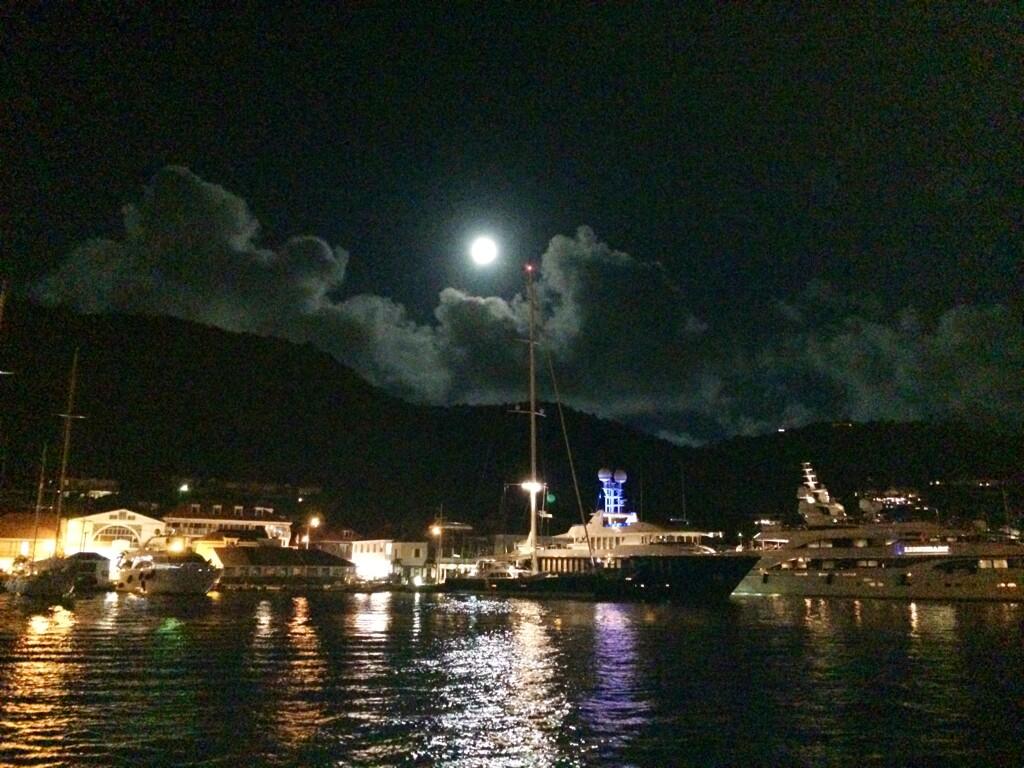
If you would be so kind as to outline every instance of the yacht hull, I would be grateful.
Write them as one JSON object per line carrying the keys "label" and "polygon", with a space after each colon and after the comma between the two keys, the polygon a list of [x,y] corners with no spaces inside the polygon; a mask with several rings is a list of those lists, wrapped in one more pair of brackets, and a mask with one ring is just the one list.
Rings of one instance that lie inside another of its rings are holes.
{"label": "yacht hull", "polygon": [[34,574],[13,576],[6,581],[5,587],[8,592],[27,597],[63,598],[72,594],[75,585],[73,575],[61,572],[44,572]]}
{"label": "yacht hull", "polygon": [[791,595],[796,596],[865,598],[871,597],[912,600],[957,600],[1024,601],[1024,568],[978,568],[966,562],[938,560],[900,568],[860,568],[841,571],[754,569],[741,581],[734,595]]}
{"label": "yacht hull", "polygon": [[686,555],[637,557],[623,559],[621,568],[585,573],[548,573],[518,578],[453,578],[441,585],[440,591],[482,593],[505,595],[574,598],[608,600],[643,600],[691,603],[709,603],[725,601],[758,560],[758,556],[723,554],[688,554]]}
{"label": "yacht hull", "polygon": [[116,585],[117,591],[148,595],[204,595],[215,587],[220,577],[220,571],[212,567],[195,566],[191,564],[183,566],[175,566],[141,569],[125,569],[119,575]]}

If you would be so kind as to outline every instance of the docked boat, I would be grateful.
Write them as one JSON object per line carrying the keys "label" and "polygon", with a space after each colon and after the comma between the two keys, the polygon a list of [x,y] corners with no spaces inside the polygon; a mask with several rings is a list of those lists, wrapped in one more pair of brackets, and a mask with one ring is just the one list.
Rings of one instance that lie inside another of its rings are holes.
{"label": "docked boat", "polygon": [[6,591],[26,597],[60,599],[70,597],[74,591],[76,580],[75,572],[64,558],[55,558],[20,564],[4,584]]}
{"label": "docked boat", "polygon": [[603,508],[594,512],[586,523],[574,524],[565,533],[550,537],[538,547],[537,556],[541,570],[546,573],[565,574],[584,572],[595,567],[606,575],[602,588],[620,594],[706,601],[726,598],[757,562],[757,556],[750,553],[719,551],[710,545],[717,539],[714,533],[686,528],[668,527],[640,520],[636,512],[628,509],[624,488],[627,478],[626,471],[605,469],[599,470]]}
{"label": "docked boat", "polygon": [[754,538],[753,547],[762,556],[756,567],[739,583],[735,595],[779,595],[1016,601],[1024,600],[1024,543],[985,531],[957,528],[930,521],[851,523],[842,505],[830,497],[827,489],[819,482],[810,463],[803,464],[804,483],[798,490],[798,511],[805,525],[792,528],[766,524]]}
{"label": "docked boat", "polygon": [[164,537],[156,537],[148,542],[144,548],[124,551],[119,561],[115,588],[119,591],[150,595],[164,594],[183,595],[204,595],[215,587],[221,576],[221,571],[200,555],[192,551],[180,540],[168,540]]}
{"label": "docked boat", "polygon": [[39,519],[43,509],[46,467],[46,447],[43,448],[35,508],[36,523],[30,559],[21,564],[4,585],[7,591],[27,597],[62,599],[70,596],[78,583],[85,584],[80,578],[83,562],[64,558],[59,546],[63,505],[65,497],[72,422],[81,417],[74,412],[79,352],[76,347],[71,364],[66,412],[59,416],[64,421],[63,440],[58,488],[56,496],[55,551],[51,559],[35,560]]}
{"label": "docked boat", "polygon": [[[666,527],[640,520],[636,512],[627,510],[624,489],[626,472],[603,469],[597,474],[602,486],[603,508],[593,513],[587,522],[571,526],[565,533],[541,540],[535,554],[540,572],[531,574],[524,570],[502,571],[499,563],[489,564],[476,579],[456,579],[449,582],[448,589],[480,588],[480,580],[492,591],[525,594],[565,594],[611,598],[668,599],[691,602],[707,602],[726,599],[759,559],[756,553],[718,551],[709,545],[715,538],[714,534],[697,530]],[[532,560],[531,541],[526,539],[515,557],[520,561]]]}

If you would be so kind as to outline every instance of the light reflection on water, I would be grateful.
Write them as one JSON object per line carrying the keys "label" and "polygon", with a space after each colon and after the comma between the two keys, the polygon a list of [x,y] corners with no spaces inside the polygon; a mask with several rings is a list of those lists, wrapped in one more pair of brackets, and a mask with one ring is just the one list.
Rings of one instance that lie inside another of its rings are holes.
{"label": "light reflection on water", "polygon": [[651,616],[637,615],[632,606],[602,602],[594,607],[594,646],[591,661],[594,679],[592,692],[581,702],[581,713],[586,722],[601,736],[601,748],[605,750],[624,747],[645,722],[651,707],[649,702],[643,699],[638,678],[638,638],[632,622],[639,620],[651,621]]}
{"label": "light reflection on water", "polygon": [[714,608],[375,593],[346,595],[226,594],[217,599],[173,600],[110,594],[48,609],[0,595],[0,764],[322,765],[499,766],[876,764],[932,762],[1023,764],[1019,711],[1024,704],[1024,606],[749,598]]}
{"label": "light reflection on water", "polygon": [[[510,627],[476,633],[451,645],[441,659],[440,668],[446,681],[440,714],[426,752],[446,761],[465,760],[467,765],[553,765],[559,760],[566,764],[556,742],[570,707],[561,685],[556,650],[551,641],[546,607],[536,602],[516,601],[512,606]],[[476,615],[471,614],[471,625],[479,626]]]}

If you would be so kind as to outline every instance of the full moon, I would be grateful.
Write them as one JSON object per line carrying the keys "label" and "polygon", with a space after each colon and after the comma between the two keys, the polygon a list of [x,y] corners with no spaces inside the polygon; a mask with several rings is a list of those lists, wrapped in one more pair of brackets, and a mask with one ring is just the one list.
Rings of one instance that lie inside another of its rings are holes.
{"label": "full moon", "polygon": [[497,245],[494,240],[488,237],[479,237],[472,242],[470,253],[472,260],[478,265],[482,266],[490,264],[496,259],[498,252]]}

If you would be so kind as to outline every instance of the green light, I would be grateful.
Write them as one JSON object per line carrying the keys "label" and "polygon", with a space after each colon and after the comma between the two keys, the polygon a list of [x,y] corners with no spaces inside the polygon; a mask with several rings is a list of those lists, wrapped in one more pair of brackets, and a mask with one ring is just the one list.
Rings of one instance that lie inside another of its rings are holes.
{"label": "green light", "polygon": [[547,504],[548,503],[554,503],[556,500],[556,495],[553,493],[548,493],[546,497]]}

